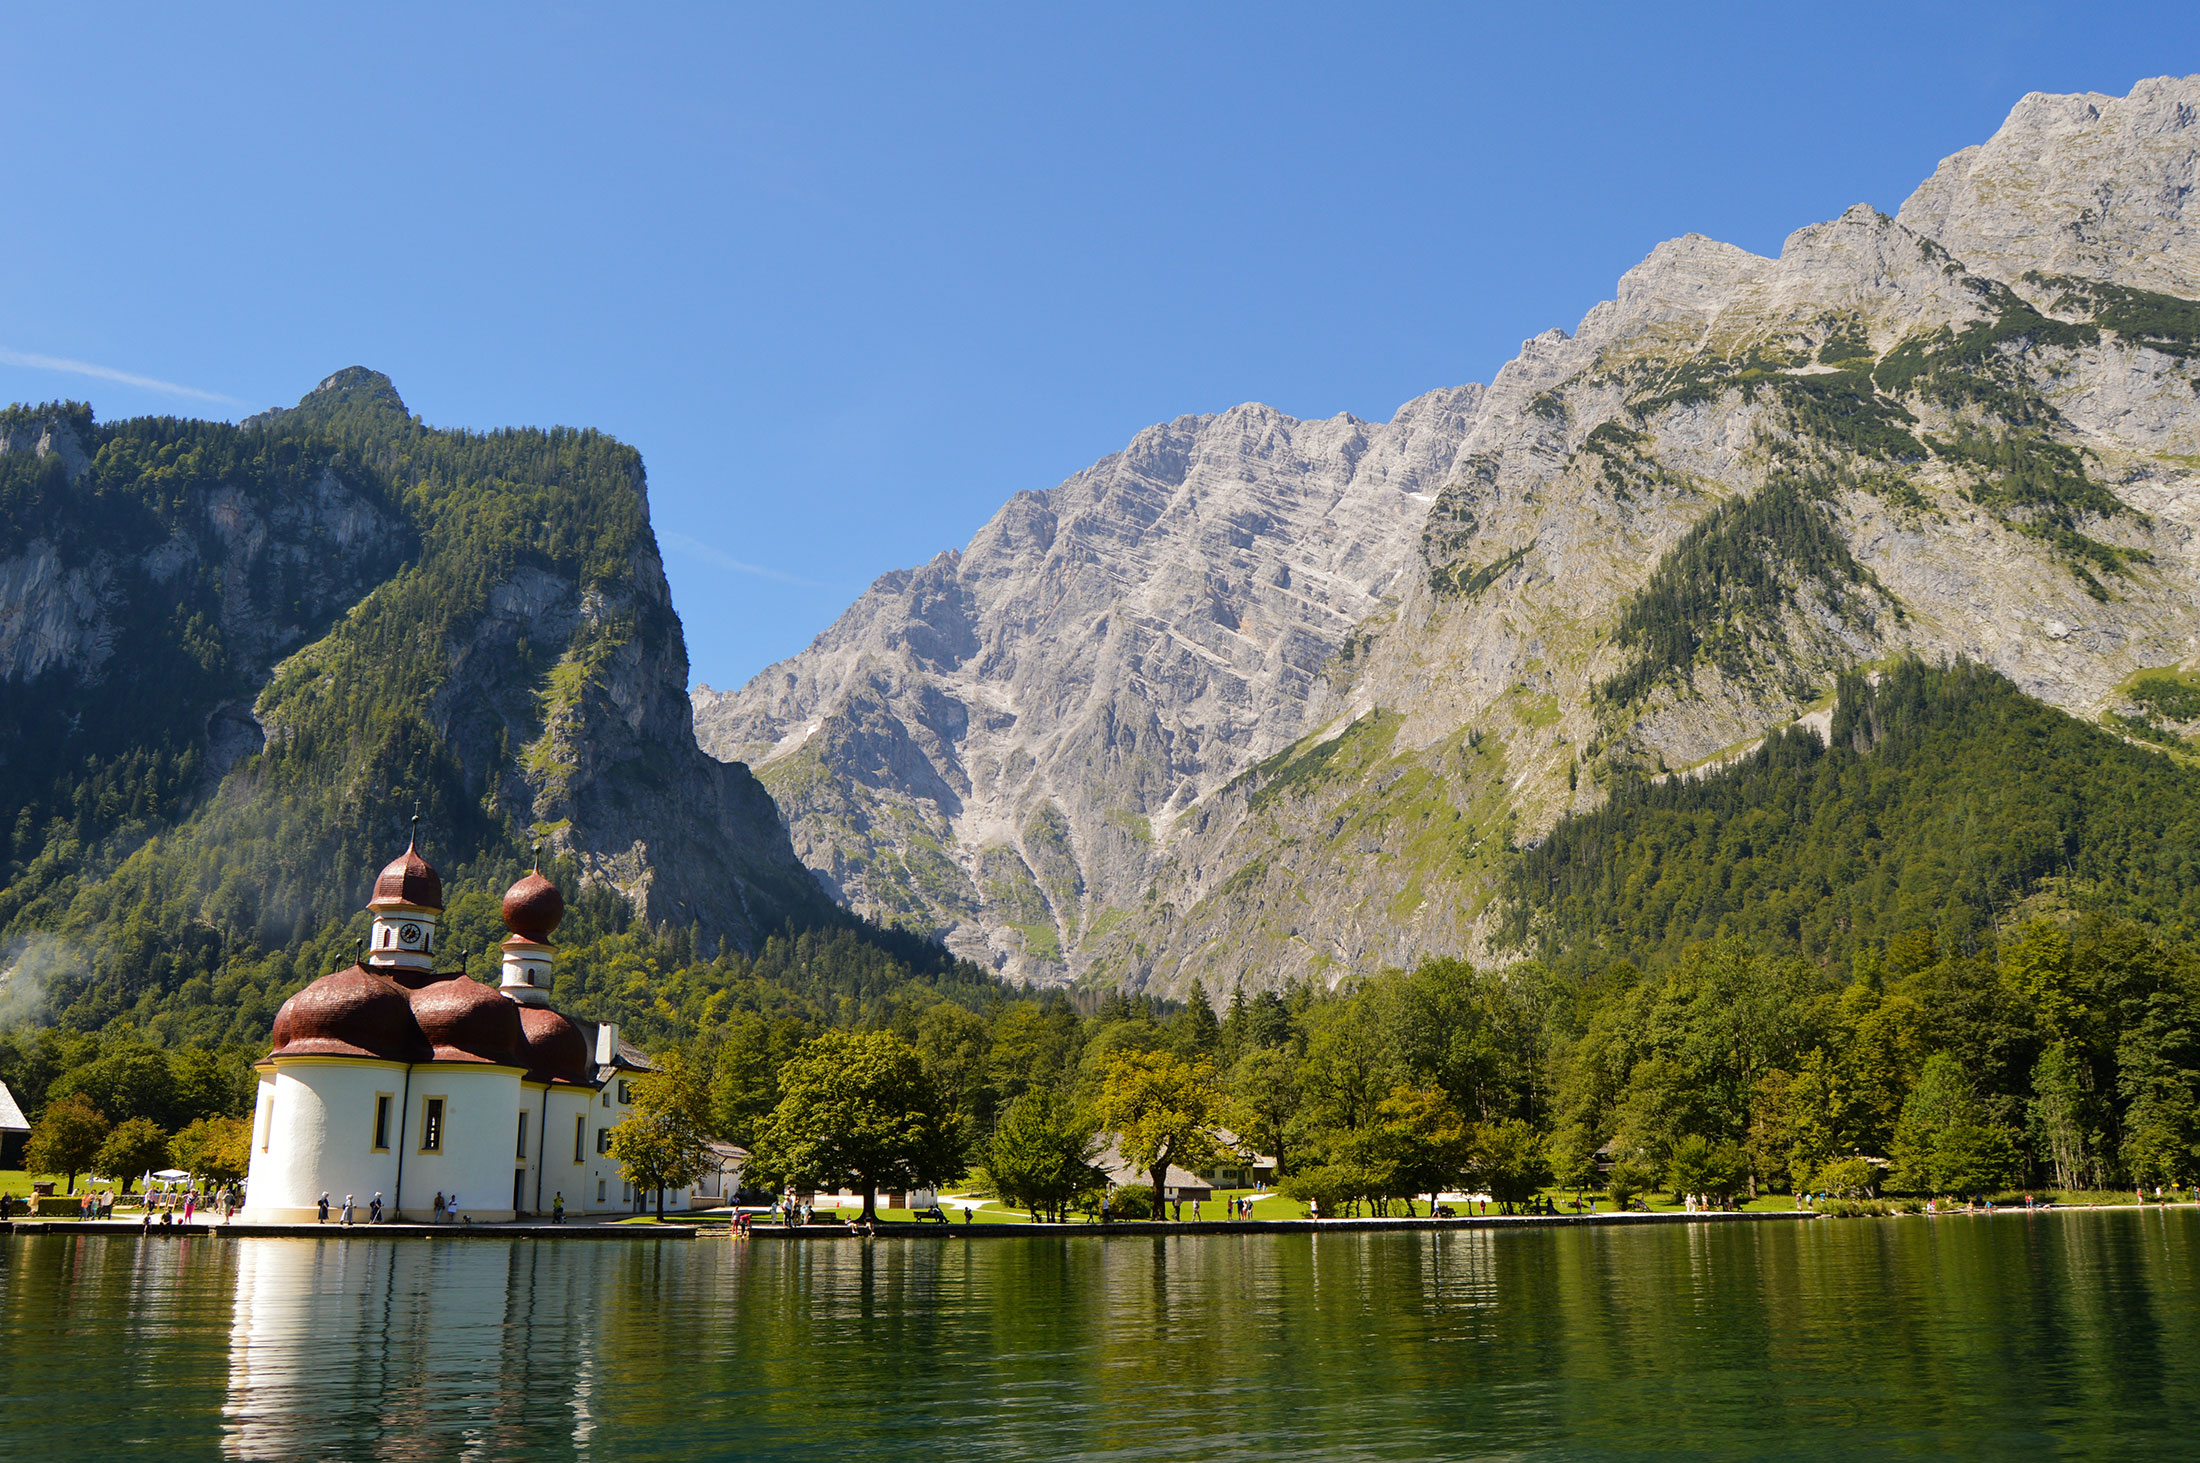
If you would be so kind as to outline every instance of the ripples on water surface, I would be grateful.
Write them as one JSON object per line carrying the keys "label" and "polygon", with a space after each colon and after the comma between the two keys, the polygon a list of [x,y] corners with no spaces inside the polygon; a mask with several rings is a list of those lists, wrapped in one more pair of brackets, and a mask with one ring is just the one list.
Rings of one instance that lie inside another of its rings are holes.
{"label": "ripples on water surface", "polygon": [[2200,1412],[2194,1247],[2200,1215],[2188,1210],[2021,1217],[1318,1236],[881,1242],[220,1240],[29,1236],[0,1240],[0,1416],[16,1457],[155,1446],[176,1457],[415,1459],[914,1456],[1099,1458],[1838,1457],[1938,1454],[2122,1457],[2148,1442],[2185,1449]]}

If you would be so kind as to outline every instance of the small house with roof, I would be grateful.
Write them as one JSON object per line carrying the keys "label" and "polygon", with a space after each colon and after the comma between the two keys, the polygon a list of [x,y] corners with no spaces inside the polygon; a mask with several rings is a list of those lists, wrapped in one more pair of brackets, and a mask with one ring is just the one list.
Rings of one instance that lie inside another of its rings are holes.
{"label": "small house with roof", "polygon": [[25,1153],[30,1132],[30,1125],[19,1105],[4,1083],[0,1083],[0,1170],[19,1170],[25,1166]]}

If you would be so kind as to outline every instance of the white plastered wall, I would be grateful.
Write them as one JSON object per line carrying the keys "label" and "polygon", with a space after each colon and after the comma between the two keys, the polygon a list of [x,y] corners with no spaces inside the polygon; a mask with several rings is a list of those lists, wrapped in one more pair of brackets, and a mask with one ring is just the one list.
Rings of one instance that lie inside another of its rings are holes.
{"label": "white plastered wall", "polygon": [[[621,1072],[614,1075],[600,1091],[589,1091],[586,1115],[586,1139],[582,1177],[581,1212],[596,1214],[631,1212],[634,1207],[616,1159],[608,1152],[597,1151],[597,1130],[612,1131],[630,1115],[631,1107],[618,1101],[619,1083],[637,1081],[639,1073]],[[569,1208],[573,1206],[574,1193],[567,1191]],[[567,1118],[569,1144],[571,1118]]]}
{"label": "white plastered wall", "polygon": [[[434,1063],[414,1066],[405,1129],[402,1218],[419,1222],[433,1221],[435,1194],[458,1195],[461,1217],[478,1223],[511,1220],[515,1171],[528,1165],[517,1154],[518,1116],[522,1108],[522,1072],[519,1068],[462,1063]],[[440,1150],[423,1149],[423,1120],[430,1098],[444,1101]]]}
{"label": "white plastered wall", "polygon": [[[546,1112],[545,1142],[541,1148],[540,1199],[536,1214],[547,1217],[552,1211],[554,1199],[562,1193],[568,1215],[591,1213],[594,1188],[589,1166],[594,1159],[594,1136],[597,1093],[586,1087],[552,1086],[539,1101]],[[575,1162],[575,1120],[580,1123],[580,1160]]]}
{"label": "white plastered wall", "polygon": [[[294,1057],[263,1065],[258,1084],[244,1218],[254,1222],[312,1222],[317,1216],[317,1201],[322,1193],[330,1194],[332,1223],[347,1193],[354,1195],[362,1222],[372,1193],[393,1196],[397,1172],[398,1116],[406,1070],[403,1064],[364,1058]],[[390,1096],[389,1147],[377,1152],[373,1139],[377,1096]]]}

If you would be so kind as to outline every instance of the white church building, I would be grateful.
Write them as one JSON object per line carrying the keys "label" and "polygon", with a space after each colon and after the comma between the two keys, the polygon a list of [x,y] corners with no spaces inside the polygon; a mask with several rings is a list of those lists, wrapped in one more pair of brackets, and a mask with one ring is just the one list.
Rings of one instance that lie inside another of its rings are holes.
{"label": "white church building", "polygon": [[[624,1180],[608,1149],[610,1132],[629,1115],[633,1080],[650,1067],[642,1053],[619,1039],[617,1025],[572,1021],[549,1005],[554,932],[564,913],[561,891],[537,871],[523,878],[504,896],[501,982],[497,988],[434,965],[443,900],[440,876],[418,853],[417,839],[377,877],[369,904],[373,927],[361,961],[314,981],[289,999],[275,1017],[269,1056],[260,1061],[244,1221],[311,1222],[325,1193],[334,1209],[351,1195],[362,1217],[378,1192],[387,1218],[432,1221],[436,1197],[456,1198],[456,1215],[474,1223],[549,1215],[558,1197],[572,1216],[640,1211],[646,1197]],[[667,1208],[690,1208],[692,1194],[667,1194]]]}

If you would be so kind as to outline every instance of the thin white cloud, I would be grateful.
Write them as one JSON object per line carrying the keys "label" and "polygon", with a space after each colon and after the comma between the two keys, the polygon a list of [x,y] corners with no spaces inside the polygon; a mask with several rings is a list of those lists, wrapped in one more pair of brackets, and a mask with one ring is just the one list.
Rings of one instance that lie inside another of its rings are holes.
{"label": "thin white cloud", "polygon": [[660,532],[658,536],[661,544],[675,551],[725,570],[746,574],[794,586],[836,592],[843,587],[794,575],[776,569],[739,560],[708,544],[685,535],[671,532]]}
{"label": "thin white cloud", "polygon": [[90,363],[0,347],[0,364],[39,370],[68,373],[130,386],[165,394],[220,404],[240,406],[247,404],[235,398],[193,387],[165,381]]}

